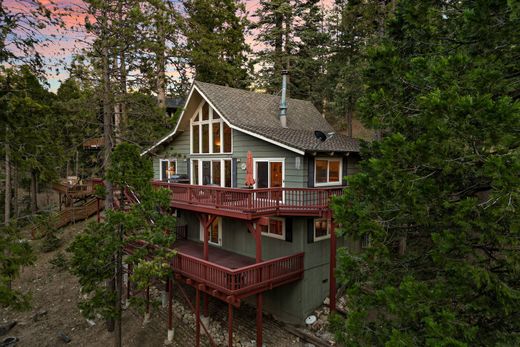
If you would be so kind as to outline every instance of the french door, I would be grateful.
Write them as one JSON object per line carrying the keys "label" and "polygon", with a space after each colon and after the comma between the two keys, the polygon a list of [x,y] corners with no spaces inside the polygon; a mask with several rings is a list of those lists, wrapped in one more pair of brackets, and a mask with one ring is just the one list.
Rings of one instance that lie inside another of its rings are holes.
{"label": "french door", "polygon": [[[256,182],[256,188],[279,188],[283,187],[284,171],[284,161],[279,159],[265,159],[267,160],[257,159],[255,168],[256,176],[255,178]],[[279,192],[273,192],[269,199],[278,200],[282,200],[283,196],[281,191]]]}

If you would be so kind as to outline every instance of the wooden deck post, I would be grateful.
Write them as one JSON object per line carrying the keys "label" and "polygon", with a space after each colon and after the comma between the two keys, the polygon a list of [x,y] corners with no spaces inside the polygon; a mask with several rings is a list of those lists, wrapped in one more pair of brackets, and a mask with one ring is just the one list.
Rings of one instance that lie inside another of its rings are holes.
{"label": "wooden deck post", "polygon": [[233,307],[231,303],[228,303],[228,347],[233,347]]}
{"label": "wooden deck post", "polygon": [[167,341],[171,343],[173,340],[174,335],[173,324],[173,276],[169,276],[167,282],[168,280],[168,324]]}
{"label": "wooden deck post", "polygon": [[261,230],[261,226],[259,222],[259,221],[256,222],[255,235],[255,241],[256,251],[255,249],[256,257],[256,263],[258,263],[262,262],[262,245]]}
{"label": "wooden deck post", "polygon": [[258,347],[262,347],[263,343],[263,318],[262,314],[263,298],[263,293],[262,295],[261,293],[256,295],[256,304],[257,308],[256,317],[256,336],[257,334],[256,342],[256,346]]}
{"label": "wooden deck post", "polygon": [[[256,317],[256,331],[257,335],[256,346],[262,347],[263,339],[263,320],[262,313],[263,295],[264,294],[260,293],[256,295],[256,304],[257,308]],[[262,262],[262,248],[261,227],[259,221],[257,221],[255,230],[256,258],[256,263]],[[258,275],[258,281],[261,281],[262,277],[261,270],[260,268],[257,277]]]}
{"label": "wooden deck post", "polygon": [[329,295],[329,307],[331,312],[336,312],[336,280],[335,276],[336,258],[336,237],[334,221],[331,217],[330,222],[330,267],[329,282],[330,286]]}
{"label": "wooden deck post", "polygon": [[209,248],[208,244],[209,240],[209,232],[210,222],[209,224],[210,217],[202,219],[204,220],[203,226],[204,224],[204,243],[203,254],[204,260],[208,260],[209,254]]}
{"label": "wooden deck post", "polygon": [[196,286],[196,299],[195,297],[196,305],[195,311],[196,319],[196,327],[195,346],[198,347],[200,346],[200,292],[198,286]]}

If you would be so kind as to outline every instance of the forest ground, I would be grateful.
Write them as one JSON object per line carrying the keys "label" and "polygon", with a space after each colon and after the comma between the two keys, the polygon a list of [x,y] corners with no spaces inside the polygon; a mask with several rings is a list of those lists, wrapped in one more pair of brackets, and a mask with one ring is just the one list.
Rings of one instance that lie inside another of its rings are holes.
{"label": "forest ground", "polygon": [[[86,221],[65,227],[59,236],[62,240],[61,248],[45,254],[39,251],[39,241],[31,241],[37,253],[37,260],[34,266],[24,268],[19,279],[13,282],[13,288],[32,293],[32,306],[29,311],[17,312],[10,309],[0,309],[0,324],[15,320],[18,324],[5,335],[0,337],[0,342],[7,336],[16,336],[19,340],[17,347],[50,346],[68,345],[73,346],[106,346],[112,344],[113,335],[107,331],[104,322],[100,319],[95,320],[95,325],[91,325],[81,314],[78,308],[78,303],[81,298],[79,284],[76,277],[66,270],[60,270],[49,263],[60,252],[66,255],[65,250],[75,236],[83,230]],[[143,316],[134,309],[126,309],[123,315],[123,346],[163,346],[166,335],[166,311],[159,309],[153,310],[151,322],[143,327],[142,320]],[[254,309],[245,307],[235,311],[235,346],[253,346],[255,337],[254,320]],[[282,324],[269,317],[264,317],[264,341],[267,346],[304,346],[305,344],[284,329]],[[194,342],[194,324],[189,324],[176,317],[175,322],[176,329],[174,346],[192,346]],[[216,317],[211,330],[222,330],[222,335],[227,334],[225,316],[219,302],[210,302],[210,317]],[[72,340],[67,344],[58,336],[62,333]],[[226,341],[219,341],[220,346]],[[206,344],[205,337],[202,342]]]}

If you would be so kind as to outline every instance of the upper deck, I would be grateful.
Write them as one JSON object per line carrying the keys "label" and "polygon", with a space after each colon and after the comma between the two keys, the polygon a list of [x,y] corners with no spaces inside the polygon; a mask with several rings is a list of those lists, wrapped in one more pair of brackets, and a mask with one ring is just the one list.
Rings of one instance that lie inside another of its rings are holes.
{"label": "upper deck", "polygon": [[169,189],[172,193],[171,206],[175,208],[198,212],[249,220],[264,216],[278,215],[283,216],[321,216],[328,211],[331,197],[341,195],[345,187],[321,188],[271,188],[255,189],[227,188],[205,185],[192,185],[154,181],[154,186]]}

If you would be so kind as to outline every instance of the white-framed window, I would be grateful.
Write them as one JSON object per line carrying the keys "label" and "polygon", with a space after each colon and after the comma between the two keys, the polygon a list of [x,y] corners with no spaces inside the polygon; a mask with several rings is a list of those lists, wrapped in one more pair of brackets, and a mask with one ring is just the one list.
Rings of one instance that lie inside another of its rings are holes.
{"label": "white-framed window", "polygon": [[286,225],[285,220],[284,218],[276,217],[270,217],[267,225],[262,225],[261,228],[262,235],[280,239],[285,240],[286,236]]}
{"label": "white-framed window", "polygon": [[328,219],[326,218],[315,218],[314,221],[314,241],[318,241],[330,238],[330,223]]}
{"label": "white-framed window", "polygon": [[214,185],[224,187],[232,187],[232,183],[233,179],[232,174],[232,159],[228,158],[203,158],[199,159],[191,159],[191,184],[196,185]]}
{"label": "white-framed window", "polygon": [[254,168],[255,188],[269,188],[284,187],[285,175],[285,158],[254,158]]}
{"label": "white-framed window", "polygon": [[[208,231],[208,243],[214,245],[218,246],[222,246],[222,221],[221,217],[217,217],[213,222],[209,228]],[[204,226],[201,222],[200,225],[200,241],[204,242]]]}
{"label": "white-framed window", "polygon": [[342,176],[342,158],[315,158],[315,186],[336,185],[340,185]]}
{"label": "white-framed window", "polygon": [[160,159],[160,175],[159,179],[162,181],[168,181],[173,175],[177,173],[177,160],[175,159]]}
{"label": "white-framed window", "polygon": [[232,153],[232,130],[229,126],[206,101],[203,100],[195,112],[190,122],[190,148],[191,154],[207,154]]}

